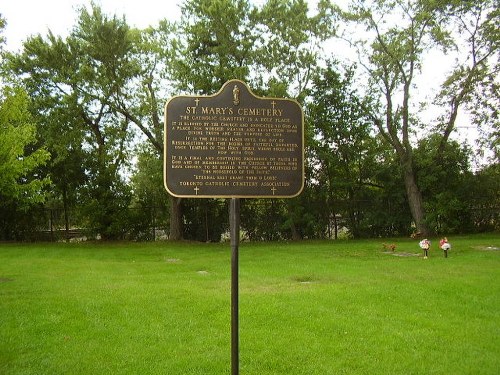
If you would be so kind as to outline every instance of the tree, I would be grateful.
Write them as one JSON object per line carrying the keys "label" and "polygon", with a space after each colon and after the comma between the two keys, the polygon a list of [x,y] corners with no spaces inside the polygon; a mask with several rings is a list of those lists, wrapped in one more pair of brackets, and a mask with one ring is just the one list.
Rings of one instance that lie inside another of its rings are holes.
{"label": "tree", "polygon": [[441,137],[432,135],[419,141],[414,153],[416,174],[426,207],[427,214],[427,222],[432,232],[441,234],[469,232],[473,230],[473,222],[471,212],[471,201],[475,198],[472,194],[474,182],[473,174],[470,169],[470,158],[471,152],[467,146],[462,146],[456,141],[450,141],[445,144],[444,149],[440,151],[440,158],[436,161],[435,150],[441,146]]}
{"label": "tree", "polygon": [[9,240],[15,238],[17,228],[15,220],[19,213],[26,212],[37,204],[46,201],[46,189],[50,184],[50,179],[40,173],[40,168],[45,165],[50,155],[46,149],[40,145],[37,132],[37,124],[28,109],[30,104],[28,95],[15,81],[5,68],[5,54],[3,47],[5,40],[2,33],[7,21],[0,15],[0,150],[0,239]]}
{"label": "tree", "polygon": [[[248,75],[249,69],[253,62],[252,48],[254,39],[251,35],[252,25],[250,6],[247,0],[213,0],[192,1],[188,0],[184,2],[181,8],[182,16],[178,26],[179,36],[175,45],[174,56],[172,60],[172,78],[179,93],[210,95],[218,91],[227,80],[235,78],[245,80]],[[171,197],[171,238],[178,239],[183,237],[182,221],[193,222],[195,218],[186,218],[182,220],[183,210],[183,199]],[[193,202],[190,207],[189,212],[195,213],[199,211],[191,206],[198,204]]]}
{"label": "tree", "polygon": [[177,54],[178,58],[174,61],[174,78],[178,84],[177,88],[183,91],[204,95],[210,95],[219,90],[228,79],[246,79],[251,68],[254,64],[254,44],[257,37],[252,33],[255,26],[255,8],[251,6],[247,0],[189,0],[184,2],[181,8],[182,14],[179,26],[181,33],[179,41]]}
{"label": "tree", "polygon": [[496,163],[485,167],[475,173],[473,183],[468,186],[470,196],[473,198],[468,202],[473,219],[474,229],[480,232],[500,230],[500,164]]}
{"label": "tree", "polygon": [[50,156],[47,150],[39,145],[36,126],[28,110],[29,99],[25,92],[19,87],[5,87],[0,96],[0,127],[1,131],[0,144],[0,211],[2,219],[0,226],[2,230],[1,239],[12,239],[15,223],[8,221],[17,210],[25,211],[34,205],[43,202],[46,198],[46,188],[51,183],[49,178],[38,174],[38,169],[46,163]]}
{"label": "tree", "polygon": [[[354,87],[352,68],[347,68],[344,74],[339,73],[340,68],[329,62],[326,68],[313,79],[314,84],[310,92],[310,102],[307,106],[307,112],[312,134],[308,142],[312,150],[312,158],[315,164],[310,178],[321,186],[321,190],[326,194],[324,205],[328,214],[334,220],[341,218],[355,236],[366,234],[366,228],[363,228],[364,216],[371,208],[374,199],[378,192],[384,189],[386,181],[379,180],[377,174],[383,164],[388,162],[384,158],[386,151],[380,139],[375,136],[369,118],[363,110],[361,99]],[[334,223],[336,237],[338,224]]]}
{"label": "tree", "polygon": [[2,34],[4,29],[6,25],[6,20],[3,18],[1,12],[0,15],[0,53],[4,52],[3,51],[3,46],[5,42],[5,38]]}
{"label": "tree", "polygon": [[[165,198],[166,194],[163,184],[163,159],[158,157],[158,152],[149,142],[138,145],[136,149],[137,161],[134,172],[130,180],[132,189],[133,197],[131,204],[132,215],[134,219],[133,226],[136,238],[142,239],[155,237],[157,228],[165,230],[169,228],[168,218],[169,207],[168,202]],[[154,232],[148,229],[153,228]]]}
{"label": "tree", "polygon": [[495,153],[492,160],[498,162],[499,152],[498,148],[500,123],[500,97],[498,75],[500,68],[500,10],[498,2],[494,0],[468,1],[457,1],[446,4],[443,12],[445,16],[450,18],[456,27],[451,32],[453,36],[457,36],[451,45],[452,49],[465,52],[457,61],[443,83],[442,88],[436,99],[436,103],[446,109],[443,116],[439,117],[437,123],[437,130],[443,134],[439,148],[439,152],[443,152],[446,144],[455,127],[460,108],[463,107],[470,115],[471,121],[482,135],[478,143],[489,147]]}
{"label": "tree", "polygon": [[[182,17],[179,25],[180,35],[172,72],[179,91],[190,94],[211,95],[218,91],[227,80],[236,78],[247,81],[255,93],[262,96],[287,97],[293,92],[293,97],[301,98],[310,80],[310,74],[315,69],[317,53],[319,49],[318,40],[323,37],[318,18],[309,16],[306,2],[301,0],[293,1],[269,0],[260,8],[253,6],[246,0],[204,0],[183,2]],[[219,205],[213,204],[213,209],[218,210]],[[191,208],[190,212],[198,212]]]}
{"label": "tree", "polygon": [[[258,34],[256,53],[257,61],[254,77],[256,85],[263,96],[295,98],[300,104],[305,104],[307,92],[311,85],[313,76],[317,73],[322,62],[323,42],[333,34],[330,28],[330,15],[319,8],[315,15],[310,14],[307,2],[302,0],[289,1],[279,0],[269,0],[262,7],[257,17],[259,21],[256,30]],[[310,233],[317,226],[311,222],[314,216],[306,214],[310,200],[306,191],[301,196],[279,202],[270,202],[269,210],[273,210],[282,205],[286,218],[282,232],[289,232],[292,239],[297,240]],[[285,239],[289,233],[284,233]]]}
{"label": "tree", "polygon": [[310,15],[307,1],[299,0],[290,1],[280,0],[267,0],[258,15],[259,22],[256,29],[257,35],[257,41],[256,54],[258,58],[255,72],[265,72],[256,75],[257,87],[261,87],[266,90],[267,95],[281,97],[292,97],[302,102],[309,87],[314,74],[318,69],[322,60],[323,42],[333,34],[329,26],[330,22],[330,15],[320,9],[315,15]]}
{"label": "tree", "polygon": [[[134,30],[130,32],[134,34],[134,48],[130,59],[134,61],[139,70],[136,79],[131,80],[125,89],[115,98],[110,103],[114,110],[121,114],[146,138],[146,142],[152,147],[151,154],[157,155],[160,166],[163,161],[163,112],[164,104],[172,90],[173,80],[171,75],[174,68],[174,50],[177,42],[175,35],[177,29],[175,25],[163,19],[157,27],[150,27],[144,30]],[[165,205],[159,201],[170,200],[169,227],[170,231],[169,238],[173,240],[183,239],[182,220],[182,213],[179,198],[168,196],[161,182],[162,190],[161,198],[157,197],[156,204]]]}
{"label": "tree", "polygon": [[45,164],[50,156],[45,148],[37,146],[38,141],[37,137],[36,126],[28,110],[28,104],[29,100],[25,92],[20,87],[5,87],[0,97],[0,122],[2,129],[2,136],[0,140],[0,194],[3,202],[14,200],[21,206],[28,206],[34,203],[44,202],[45,196],[43,188],[51,182],[46,176],[38,179],[36,175],[29,176],[39,167]]}
{"label": "tree", "polygon": [[[489,97],[488,91],[479,89],[486,87],[496,87],[496,75],[498,71],[498,8],[493,0],[444,2],[422,0],[404,1],[400,0],[392,1],[378,0],[369,2],[352,0],[349,12],[343,12],[338,8],[337,13],[347,24],[350,33],[349,40],[358,50],[361,62],[368,75],[369,94],[377,100],[371,108],[365,108],[382,136],[396,151],[401,165],[410,209],[417,229],[423,233],[429,232],[421,189],[416,179],[413,137],[423,122],[417,118],[421,113],[417,103],[412,101],[418,91],[416,78],[424,62],[424,54],[433,48],[440,48],[446,52],[462,43],[466,46],[467,58],[456,66],[449,76],[444,79],[437,104],[447,104],[443,114],[436,117],[436,122],[424,130],[440,133],[440,145],[435,151],[435,159],[439,159],[456,125],[458,109],[474,103],[473,97],[485,99],[475,101],[489,104],[488,97],[498,102],[498,97]],[[364,25],[366,31],[360,34],[352,33],[352,26]],[[490,120],[486,117],[475,116],[475,120],[484,123]],[[362,35],[354,41],[354,35]]]}
{"label": "tree", "polygon": [[[40,35],[30,38],[24,45],[24,53],[10,58],[10,68],[23,78],[23,82],[33,101],[33,110],[49,149],[54,151],[53,173],[66,173],[67,169],[58,167],[58,163],[66,162],[68,154],[74,152],[83,157],[79,161],[83,167],[85,178],[79,188],[80,203],[84,204],[91,219],[92,227],[105,238],[115,238],[121,236],[121,229],[113,221],[127,205],[127,192],[120,173],[128,156],[127,150],[133,135],[129,130],[129,120],[116,110],[114,103],[122,97],[125,88],[138,74],[137,64],[129,58],[133,45],[132,35],[123,19],[106,17],[94,4],[91,12],[81,8],[78,23],[66,40],[49,33],[45,39]],[[54,179],[60,183],[66,180],[66,174]],[[61,183],[59,191],[66,191]]]}

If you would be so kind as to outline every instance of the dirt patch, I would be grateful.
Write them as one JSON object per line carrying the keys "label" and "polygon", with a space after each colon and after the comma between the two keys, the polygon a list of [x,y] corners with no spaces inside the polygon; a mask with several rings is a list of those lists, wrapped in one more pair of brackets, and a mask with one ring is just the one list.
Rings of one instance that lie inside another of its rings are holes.
{"label": "dirt patch", "polygon": [[0,283],[5,282],[9,282],[14,281],[14,279],[2,277],[0,277]]}
{"label": "dirt patch", "polygon": [[496,246],[476,246],[478,247],[474,247],[479,250],[492,251],[499,251],[500,249],[500,247]]}
{"label": "dirt patch", "polygon": [[167,263],[180,263],[181,261],[180,259],[172,258],[166,258],[165,261]]}
{"label": "dirt patch", "polygon": [[412,253],[398,252],[394,252],[387,251],[382,253],[387,254],[394,256],[401,257],[413,257],[418,256],[421,254]]}
{"label": "dirt patch", "polygon": [[291,281],[297,282],[303,284],[309,284],[313,282],[314,282],[314,278],[311,276],[297,276],[290,278],[293,280]]}

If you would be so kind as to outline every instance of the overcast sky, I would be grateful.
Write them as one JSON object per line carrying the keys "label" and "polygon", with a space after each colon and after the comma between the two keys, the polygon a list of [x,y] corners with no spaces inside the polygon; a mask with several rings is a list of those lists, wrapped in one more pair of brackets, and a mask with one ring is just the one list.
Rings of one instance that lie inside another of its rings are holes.
{"label": "overcast sky", "polygon": [[[0,14],[8,21],[3,35],[7,40],[7,49],[13,51],[19,50],[23,41],[31,35],[41,33],[44,37],[49,29],[56,35],[64,36],[68,35],[69,31],[76,23],[77,14],[76,9],[83,5],[90,4],[90,0],[0,0]],[[115,14],[119,16],[125,15],[128,25],[144,28],[151,25],[156,25],[159,20],[165,18],[173,20],[180,18],[180,9],[178,5],[183,0],[96,0],[95,3],[101,6],[105,14],[111,15]]]}
{"label": "overcast sky", "polygon": [[[92,0],[0,0],[0,13],[7,22],[3,35],[6,39],[6,49],[15,52],[20,51],[22,44],[29,36],[39,34],[46,36],[49,29],[56,35],[65,37],[76,24],[77,18],[77,9],[83,5],[88,6]],[[179,20],[181,15],[180,6],[184,0],[93,0],[96,4],[100,5],[106,15],[125,16],[127,23],[131,26],[142,28],[157,25],[158,21],[165,18],[174,21]],[[443,72],[439,70],[435,64],[428,64],[423,67],[428,70],[424,71],[427,81],[434,83],[442,79]],[[323,44],[324,54],[335,54],[338,59],[343,55],[355,59],[355,54],[346,54],[347,50],[331,43]],[[308,0],[310,11],[315,12],[318,0]],[[256,5],[262,5],[267,0],[249,0]],[[335,3],[345,6],[348,0],[335,0]]]}
{"label": "overcast sky", "polygon": [[[91,0],[0,0],[0,13],[7,22],[7,26],[3,33],[7,40],[7,50],[16,51],[20,49],[23,42],[28,36],[41,33],[44,37],[49,29],[56,35],[66,36],[71,28],[75,26],[77,15],[76,9],[83,5],[89,5]],[[139,28],[156,25],[159,20],[166,18],[173,21],[178,20],[181,14],[180,5],[184,0],[94,0],[103,10],[108,15],[125,16],[128,24]],[[318,0],[308,0],[310,10],[315,10]],[[267,0],[249,0],[256,5],[262,5]],[[337,0],[336,3],[345,3],[347,0]]]}

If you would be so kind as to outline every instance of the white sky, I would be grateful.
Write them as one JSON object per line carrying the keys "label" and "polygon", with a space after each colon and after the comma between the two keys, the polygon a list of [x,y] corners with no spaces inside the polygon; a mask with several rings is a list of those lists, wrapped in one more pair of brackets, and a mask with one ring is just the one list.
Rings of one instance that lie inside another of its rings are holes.
{"label": "white sky", "polygon": [[[6,49],[14,52],[20,50],[22,44],[29,36],[39,34],[45,36],[49,29],[56,35],[66,36],[76,23],[77,15],[76,9],[83,5],[88,6],[92,0],[0,0],[0,13],[7,22],[3,35],[7,40]],[[93,0],[96,4],[101,6],[104,13],[110,15],[125,16],[128,24],[139,28],[143,28],[157,24],[159,20],[167,18],[172,21],[178,20],[181,14],[180,5],[184,0]],[[310,4],[309,9],[314,10],[318,0],[308,0]],[[259,5],[263,4],[265,0],[251,0],[252,4]],[[338,0],[337,2],[345,2],[345,0]]]}
{"label": "white sky", "polygon": [[[0,0],[0,13],[7,22],[3,35],[7,40],[6,48],[11,51],[18,51],[23,43],[29,36],[39,34],[46,35],[49,29],[56,35],[66,36],[76,23],[77,15],[77,8],[90,4],[90,0]],[[105,14],[110,15],[125,16],[128,24],[140,28],[144,28],[151,25],[156,25],[159,20],[167,18],[173,21],[179,18],[181,13],[178,5],[183,0],[95,0],[96,4],[100,5]]]}

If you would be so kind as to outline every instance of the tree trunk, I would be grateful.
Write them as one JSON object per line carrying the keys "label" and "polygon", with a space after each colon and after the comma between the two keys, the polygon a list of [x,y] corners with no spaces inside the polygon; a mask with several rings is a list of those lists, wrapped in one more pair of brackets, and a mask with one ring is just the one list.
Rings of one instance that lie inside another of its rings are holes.
{"label": "tree trunk", "polygon": [[69,222],[69,213],[68,202],[67,189],[66,185],[64,185],[63,190],[63,208],[64,212],[65,228],[65,236],[67,243],[69,240],[69,231],[70,227]]}
{"label": "tree trunk", "polygon": [[291,206],[290,201],[288,201],[286,206],[288,217],[289,215],[290,221],[290,227],[292,239],[293,241],[297,241],[302,240],[302,236],[297,229],[294,218],[293,209]]}
{"label": "tree trunk", "polygon": [[298,231],[295,224],[293,220],[292,221],[290,226],[292,238],[293,241],[298,241],[302,240],[302,237]]}
{"label": "tree trunk", "polygon": [[175,196],[170,196],[170,233],[169,238],[172,240],[179,240],[183,239],[182,221],[181,198],[173,197]]}
{"label": "tree trunk", "polygon": [[334,239],[337,240],[338,240],[338,224],[337,215],[335,211],[333,211],[334,230]]}
{"label": "tree trunk", "polygon": [[425,222],[425,214],[422,197],[420,190],[417,185],[413,168],[410,161],[402,162],[402,166],[404,175],[404,179],[407,196],[412,217],[415,223],[417,231],[424,236],[428,236],[430,232]]}

